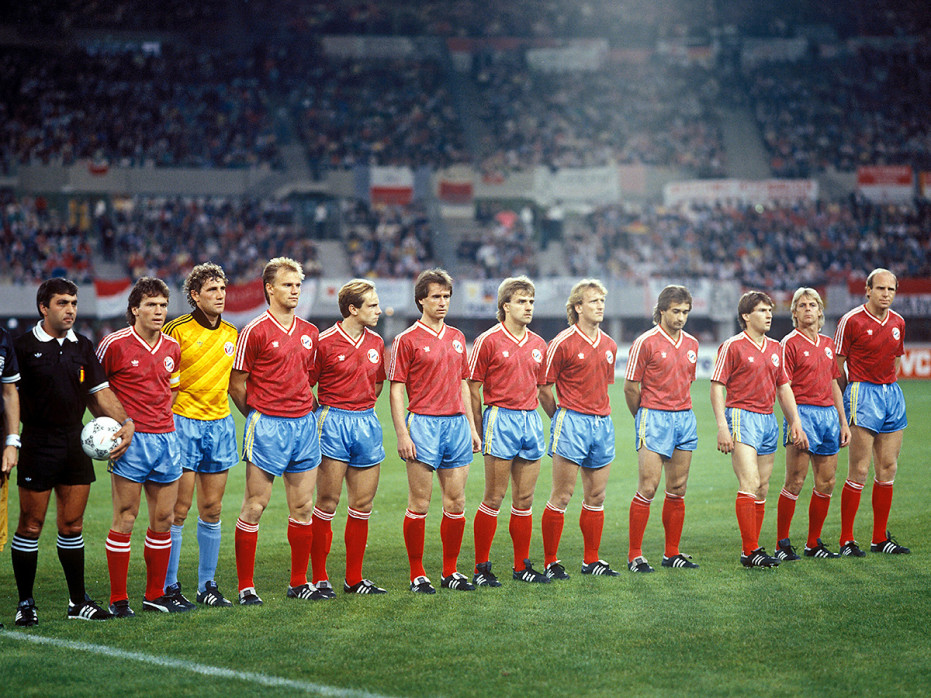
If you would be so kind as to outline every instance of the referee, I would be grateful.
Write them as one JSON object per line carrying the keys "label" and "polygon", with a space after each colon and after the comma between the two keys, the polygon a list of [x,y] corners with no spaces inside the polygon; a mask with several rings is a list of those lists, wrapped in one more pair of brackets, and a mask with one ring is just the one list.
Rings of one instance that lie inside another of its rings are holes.
{"label": "referee", "polygon": [[80,445],[82,421],[86,406],[96,415],[107,415],[124,424],[117,434],[122,440],[111,452],[111,458],[120,458],[129,444],[135,429],[108,383],[89,339],[73,332],[77,311],[77,285],[65,279],[55,278],[42,282],[37,293],[37,306],[41,319],[33,329],[13,341],[20,368],[20,396],[23,430],[17,482],[19,487],[20,518],[12,543],[12,564],[20,598],[15,619],[16,626],[29,627],[38,623],[33,591],[38,559],[38,541],[45,520],[51,493],[55,489],[58,533],[57,548],[69,590],[68,619],[105,620],[112,617],[85,593],[84,566],[83,518],[91,484],[95,479],[93,464]]}

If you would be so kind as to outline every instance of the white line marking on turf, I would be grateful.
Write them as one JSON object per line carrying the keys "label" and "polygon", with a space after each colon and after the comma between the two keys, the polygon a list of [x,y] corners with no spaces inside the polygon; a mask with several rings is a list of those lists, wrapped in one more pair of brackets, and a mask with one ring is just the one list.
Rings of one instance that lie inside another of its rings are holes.
{"label": "white line marking on turf", "polygon": [[291,689],[341,698],[387,698],[378,694],[357,690],[341,688],[269,675],[260,673],[239,671],[177,659],[124,650],[107,646],[35,635],[29,635],[18,632],[0,631],[0,638],[17,640],[72,650],[84,651],[119,659],[126,659],[168,668],[177,669],[212,677],[243,681],[268,687]]}

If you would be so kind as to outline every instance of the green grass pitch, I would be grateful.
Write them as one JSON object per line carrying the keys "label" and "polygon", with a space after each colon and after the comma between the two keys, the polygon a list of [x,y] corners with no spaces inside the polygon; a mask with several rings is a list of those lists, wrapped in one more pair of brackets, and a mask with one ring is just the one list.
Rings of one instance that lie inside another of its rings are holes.
{"label": "green grass pitch", "polygon": [[[371,522],[365,574],[391,592],[381,597],[348,597],[318,604],[285,599],[289,563],[283,486],[278,482],[259,533],[256,584],[266,604],[260,608],[203,609],[175,617],[140,613],[134,620],[94,624],[65,620],[66,590],[56,553],[53,507],[41,540],[36,595],[40,624],[29,630],[13,628],[16,594],[7,549],[0,560],[0,694],[84,696],[151,694],[186,696],[225,696],[251,693],[404,696],[674,694],[923,694],[931,690],[931,665],[927,626],[931,611],[931,445],[931,383],[904,382],[911,425],[906,432],[890,523],[894,535],[914,551],[907,557],[868,555],[865,559],[801,560],[770,571],[741,569],[734,505],[736,482],[727,456],[717,453],[706,380],[692,388],[701,441],[692,463],[682,547],[702,566],[697,570],[665,570],[658,566],[662,553],[661,498],[656,498],[643,549],[657,568],[656,574],[587,579],[581,576],[580,486],[570,506],[560,554],[573,578],[565,583],[536,586],[511,581],[507,505],[503,506],[491,559],[505,586],[467,594],[442,590],[428,598],[407,591],[407,562],[401,533],[407,478],[397,456],[385,394],[379,404],[388,454]],[[618,449],[608,490],[602,556],[623,571],[627,548],[627,511],[637,483],[631,419],[617,384],[612,391]],[[108,476],[100,463],[85,522],[88,591],[104,603],[109,591],[103,544],[111,517]],[[234,469],[224,502],[223,543],[217,581],[228,596],[236,595],[233,529],[241,502],[244,470]],[[139,613],[144,586],[143,541],[146,517],[144,504],[134,533],[129,585],[132,605]],[[471,520],[482,494],[482,465],[476,457],[467,489],[467,527],[459,569],[472,571]],[[440,579],[439,496],[436,487],[427,527],[426,565],[434,582]],[[784,455],[779,449],[761,541],[769,550],[774,544],[776,499],[782,484]],[[188,592],[196,587],[196,541],[193,515],[185,531],[180,580]],[[336,515],[329,573],[337,587],[342,578],[345,501]],[[542,562],[539,517],[550,489],[548,457],[536,491],[532,558]],[[837,549],[840,489],[846,470],[846,454],[842,451],[836,496],[823,531],[830,548]],[[793,521],[793,542],[804,545],[811,480],[810,475]],[[867,486],[855,529],[859,542],[869,544],[872,519]],[[10,493],[11,533],[18,513],[15,486]]]}

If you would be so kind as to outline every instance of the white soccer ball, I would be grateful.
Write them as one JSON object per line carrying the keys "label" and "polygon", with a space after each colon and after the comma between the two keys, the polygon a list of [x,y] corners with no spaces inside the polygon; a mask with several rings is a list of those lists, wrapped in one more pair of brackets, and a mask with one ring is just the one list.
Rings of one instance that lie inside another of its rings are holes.
{"label": "white soccer ball", "polygon": [[121,426],[115,419],[105,416],[93,419],[84,426],[81,433],[81,444],[84,451],[91,458],[97,460],[109,460],[109,452],[122,441],[120,439],[113,439],[114,435],[120,430]]}

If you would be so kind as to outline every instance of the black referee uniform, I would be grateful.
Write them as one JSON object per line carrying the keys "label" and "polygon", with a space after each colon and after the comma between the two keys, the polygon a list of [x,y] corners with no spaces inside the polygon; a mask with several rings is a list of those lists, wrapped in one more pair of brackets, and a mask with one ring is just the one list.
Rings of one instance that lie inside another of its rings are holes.
{"label": "black referee uniform", "polygon": [[107,378],[97,358],[91,341],[70,329],[63,341],[48,335],[39,323],[33,330],[15,338],[14,344],[20,368],[20,398],[23,429],[17,483],[22,488],[37,491],[47,491],[58,485],[72,485],[91,484],[95,479],[93,463],[80,446],[80,434],[88,396],[108,386]]}

